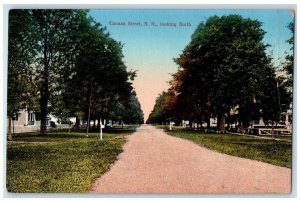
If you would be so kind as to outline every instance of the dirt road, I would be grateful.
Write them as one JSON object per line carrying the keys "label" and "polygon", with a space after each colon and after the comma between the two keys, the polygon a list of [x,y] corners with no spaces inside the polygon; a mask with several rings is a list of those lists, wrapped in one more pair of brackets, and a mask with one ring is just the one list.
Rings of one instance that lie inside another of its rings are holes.
{"label": "dirt road", "polygon": [[128,137],[128,141],[124,147],[124,152],[120,155],[118,160],[107,173],[95,181],[91,189],[90,193],[193,193],[197,194],[206,193],[289,193],[291,189],[291,169],[275,166],[269,164],[247,159],[240,158],[215,152],[195,144],[189,141],[167,135],[161,130],[149,125],[142,125],[134,134]]}

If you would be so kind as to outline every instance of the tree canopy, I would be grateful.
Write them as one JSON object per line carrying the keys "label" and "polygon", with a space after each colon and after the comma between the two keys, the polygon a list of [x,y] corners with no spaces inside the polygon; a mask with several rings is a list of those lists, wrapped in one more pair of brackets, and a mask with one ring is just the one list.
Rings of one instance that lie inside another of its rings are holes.
{"label": "tree canopy", "polygon": [[266,49],[268,45],[263,43],[263,39],[265,32],[261,27],[261,22],[247,18],[243,18],[238,15],[230,15],[221,17],[215,16],[208,18],[205,22],[201,22],[191,37],[191,41],[185,48],[180,56],[174,60],[179,67],[177,72],[173,74],[173,78],[170,82],[171,86],[169,90],[174,92],[175,98],[175,110],[177,117],[187,120],[192,120],[201,123],[204,121],[209,125],[209,121],[211,117],[217,117],[217,129],[224,132],[225,122],[230,120],[232,113],[232,109],[236,109],[235,117],[239,123],[245,126],[249,125],[250,120],[259,119],[262,113],[266,121],[278,121],[280,112],[284,110],[283,104],[287,102],[284,89],[280,87],[275,74],[275,69],[272,65],[272,58],[266,54]]}
{"label": "tree canopy", "polygon": [[[33,108],[41,113],[41,134],[45,133],[48,113],[61,117],[74,117],[81,118],[87,121],[87,131],[88,133],[90,120],[110,118],[115,118],[117,113],[123,120],[124,107],[133,102],[138,103],[137,97],[133,93],[132,81],[136,75],[135,71],[128,71],[123,61],[122,43],[113,39],[101,24],[90,17],[87,10],[48,10],[23,9],[19,10],[11,10],[9,16],[9,40],[8,109],[9,116],[21,109]],[[142,113],[138,104],[134,109],[138,115]]]}

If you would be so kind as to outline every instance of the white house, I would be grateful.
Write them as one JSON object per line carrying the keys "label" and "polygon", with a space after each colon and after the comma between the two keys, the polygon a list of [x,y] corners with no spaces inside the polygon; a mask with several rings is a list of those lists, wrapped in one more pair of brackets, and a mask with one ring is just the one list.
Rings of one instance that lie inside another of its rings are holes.
{"label": "white house", "polygon": [[[11,131],[14,133],[33,132],[40,131],[41,120],[40,119],[40,113],[29,110],[21,110],[15,115],[11,123]],[[57,123],[57,119],[51,115],[48,115],[46,124],[48,129],[50,129],[50,122],[53,121],[56,125]],[[9,119],[7,119],[7,130],[8,132],[9,123]]]}

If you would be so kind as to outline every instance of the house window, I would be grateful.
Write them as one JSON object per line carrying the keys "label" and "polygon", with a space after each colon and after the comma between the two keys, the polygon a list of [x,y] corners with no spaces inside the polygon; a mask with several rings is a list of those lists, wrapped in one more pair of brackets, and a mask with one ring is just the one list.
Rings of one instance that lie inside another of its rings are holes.
{"label": "house window", "polygon": [[18,119],[20,115],[21,114],[17,113],[13,115],[15,116],[12,117],[12,120],[17,121],[18,121]]}
{"label": "house window", "polygon": [[28,112],[28,125],[34,125],[34,113],[32,112]]}
{"label": "house window", "polygon": [[47,115],[46,121],[46,125],[49,126],[50,126],[51,117],[50,119],[49,115]]}

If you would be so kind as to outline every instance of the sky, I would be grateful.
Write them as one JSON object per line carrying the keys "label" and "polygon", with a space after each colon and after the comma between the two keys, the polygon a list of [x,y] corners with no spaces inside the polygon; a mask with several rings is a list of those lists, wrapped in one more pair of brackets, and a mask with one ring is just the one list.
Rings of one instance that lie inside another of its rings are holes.
{"label": "sky", "polygon": [[[271,45],[267,50],[267,54],[272,55],[274,64],[277,65],[284,60],[286,53],[290,51],[290,47],[285,41],[292,36],[287,26],[293,19],[293,13],[287,10],[199,10],[194,10],[90,10],[90,15],[98,22],[106,27],[112,38],[124,44],[123,48],[124,60],[125,64],[129,70],[137,70],[137,76],[133,82],[133,86],[136,92],[144,114],[145,122],[155,103],[155,100],[161,93],[169,88],[168,82],[171,78],[171,74],[176,72],[178,67],[173,61],[173,59],[179,57],[183,50],[190,41],[191,37],[199,23],[204,22],[211,16],[215,15],[220,16],[232,14],[238,14],[245,18],[250,18],[262,22],[262,29],[266,31],[263,43]],[[168,23],[169,26],[160,26],[162,22],[165,25]],[[130,23],[138,23],[134,25],[130,25]],[[179,26],[180,23],[187,26]]]}

